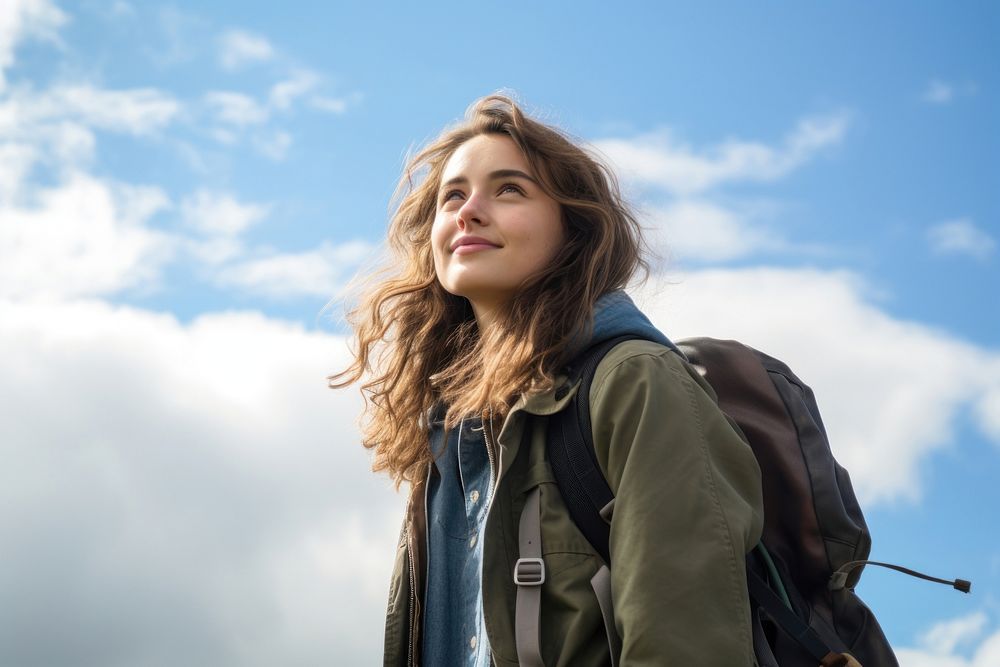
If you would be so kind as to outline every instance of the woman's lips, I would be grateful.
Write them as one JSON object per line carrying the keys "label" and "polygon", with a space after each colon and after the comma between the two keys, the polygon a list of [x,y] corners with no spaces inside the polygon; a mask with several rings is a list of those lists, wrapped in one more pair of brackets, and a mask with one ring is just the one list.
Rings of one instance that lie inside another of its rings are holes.
{"label": "woman's lips", "polygon": [[498,246],[487,244],[482,244],[476,243],[474,244],[464,244],[459,246],[454,250],[454,254],[467,254],[476,252],[481,250],[492,249],[496,249]]}

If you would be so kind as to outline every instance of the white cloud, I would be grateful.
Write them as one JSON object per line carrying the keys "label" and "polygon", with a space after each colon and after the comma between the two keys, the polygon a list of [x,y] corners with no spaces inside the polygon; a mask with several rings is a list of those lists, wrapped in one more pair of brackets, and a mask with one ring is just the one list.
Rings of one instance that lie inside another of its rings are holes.
{"label": "white cloud", "polygon": [[203,264],[214,266],[220,265],[226,262],[233,261],[243,256],[246,251],[244,242],[237,237],[219,236],[201,239],[186,239],[181,242],[187,253]]}
{"label": "white cloud", "polygon": [[58,31],[68,20],[68,16],[52,3],[47,0],[4,0],[0,5],[0,92],[5,91],[7,82],[5,72],[13,66],[15,50],[20,43],[30,37],[59,44]]}
{"label": "white cloud", "polygon": [[[624,182],[626,193],[638,200],[647,199],[647,217],[652,221],[650,240],[661,256],[699,262],[725,262],[768,253],[795,251],[800,256],[828,254],[831,249],[791,243],[767,222],[781,206],[773,202],[763,204],[746,199],[728,197],[725,204],[711,192],[728,183],[776,181],[801,166],[823,149],[842,143],[851,119],[850,111],[842,111],[834,114],[804,118],[789,132],[778,147],[732,139],[703,150],[698,150],[674,140],[669,129],[629,139],[606,139],[593,142],[597,152],[611,163]],[[628,193],[629,186],[650,185],[652,193]]]}
{"label": "white cloud", "polygon": [[53,89],[42,100],[52,105],[50,111],[57,114],[60,109],[78,117],[84,122],[98,128],[140,135],[150,132],[167,125],[180,111],[180,105],[175,99],[159,90],[150,88],[123,90],[107,90],[86,86],[66,86]]}
{"label": "white cloud", "polygon": [[34,165],[40,158],[39,151],[31,144],[10,142],[12,143],[0,143],[0,163],[3,167],[0,171],[0,202],[11,201],[17,196],[23,183]]}
{"label": "white cloud", "polygon": [[[86,84],[59,84],[38,93],[29,85],[13,86],[0,102],[0,154],[5,165],[0,174],[0,297],[23,299],[56,299],[113,294],[127,289],[142,290],[157,289],[161,271],[176,253],[177,239],[150,226],[151,218],[171,205],[162,189],[98,179],[87,173],[95,157],[97,129],[136,136],[152,134],[169,124],[180,113],[180,106],[172,97],[154,89],[105,90]],[[35,173],[37,166],[49,167],[49,184],[40,186]]]}
{"label": "white cloud", "polygon": [[310,98],[309,105],[313,108],[321,111],[338,114],[342,114],[350,107],[361,103],[364,97],[362,93],[358,92],[353,92],[345,96],[336,98],[325,96],[314,96]]}
{"label": "white cloud", "polygon": [[839,144],[845,136],[850,122],[850,113],[843,111],[837,113],[803,119],[786,135],[780,148],[773,148],[762,143],[737,140],[727,140],[705,151],[698,151],[673,139],[670,131],[666,130],[628,139],[607,139],[595,141],[594,146],[614,163],[618,172],[626,177],[680,195],[692,195],[704,192],[727,182],[769,182],[779,179],[806,162],[823,149]]}
{"label": "white cloud", "polygon": [[40,164],[50,166],[58,173],[64,173],[85,165],[92,159],[96,142],[93,131],[77,120],[55,117],[47,118],[37,112],[39,105],[25,104],[25,95],[17,93],[0,102],[0,153],[4,167],[0,172],[0,202],[8,206],[18,205],[28,197],[31,189],[27,187],[36,166]]}
{"label": "white cloud", "polygon": [[210,235],[237,236],[243,233],[250,227],[266,217],[271,207],[265,204],[250,204],[240,202],[230,194],[202,189],[185,198],[181,205],[181,212],[185,223],[190,227],[204,234]]}
{"label": "white cloud", "polygon": [[288,132],[282,131],[277,131],[269,136],[257,136],[254,140],[254,146],[260,153],[272,160],[277,161],[283,160],[287,155],[289,149],[293,142],[292,136]]}
{"label": "white cloud", "polygon": [[348,109],[348,100],[341,98],[319,97],[313,97],[310,103],[313,108],[320,110],[338,114],[343,113]]}
{"label": "white cloud", "polygon": [[788,245],[774,234],[763,228],[754,226],[738,213],[706,200],[680,199],[665,207],[652,212],[653,231],[648,240],[656,247],[665,249],[671,255],[684,259],[709,262],[725,261],[744,257],[759,252],[784,248]]}
{"label": "white cloud", "polygon": [[966,616],[941,622],[932,627],[920,640],[923,647],[937,654],[946,654],[953,653],[958,645],[967,643],[980,637],[987,624],[987,618],[984,612],[977,612]]}
{"label": "white cloud", "polygon": [[208,21],[193,13],[184,12],[171,4],[158,8],[154,25],[162,32],[163,42],[150,44],[143,47],[144,54],[161,67],[169,67],[201,58],[210,41],[211,27]]}
{"label": "white cloud", "polygon": [[185,226],[199,233],[197,238],[185,238],[180,242],[187,253],[203,264],[213,267],[239,259],[246,251],[241,236],[251,227],[267,217],[271,209],[270,204],[248,203],[240,202],[230,194],[202,189],[185,198],[180,205],[181,218]]}
{"label": "white cloud", "polygon": [[814,389],[835,456],[849,471],[863,506],[899,500],[915,501],[921,496],[921,469],[933,453],[954,443],[959,413],[967,406],[974,408],[979,428],[1000,446],[996,424],[1000,422],[1000,351],[981,348],[921,324],[893,319],[870,303],[864,282],[851,273],[800,269],[761,268],[734,270],[703,270],[669,278],[674,284],[661,284],[652,278],[636,301],[671,339],[699,336],[736,339],[785,361],[800,378]]}
{"label": "white cloud", "polygon": [[952,100],[954,93],[952,86],[939,80],[932,80],[928,85],[922,96],[923,100],[931,103],[940,104],[946,104]]}
{"label": "white cloud", "polygon": [[269,102],[272,107],[283,110],[289,108],[295,99],[313,90],[320,83],[320,77],[314,72],[306,70],[295,70],[290,77],[272,86],[269,95]]}
{"label": "white cloud", "polygon": [[973,82],[968,82],[961,84],[943,81],[939,79],[931,79],[921,95],[921,99],[925,102],[932,104],[943,105],[951,103],[957,96],[962,95],[968,96],[973,95],[977,92],[978,86]]}
{"label": "white cloud", "polygon": [[[301,98],[305,98],[311,108],[327,112],[344,113],[350,104],[361,97],[357,94],[341,99],[310,95],[321,84],[321,77],[313,71],[300,69],[292,72],[290,76],[272,86],[265,102],[259,102],[249,95],[228,91],[215,91],[207,93],[204,97],[206,103],[213,111],[219,121],[237,128],[264,124],[277,113],[288,111]],[[253,144],[257,151],[270,159],[279,161],[284,159],[293,140],[289,132],[278,129],[268,134],[256,134],[253,138]],[[219,143],[234,144],[239,140],[239,136],[229,128],[216,128],[210,132]]]}
{"label": "white cloud", "polygon": [[275,49],[265,37],[243,30],[233,29],[225,32],[219,36],[219,60],[224,69],[233,70],[248,64],[269,61],[275,56]]}
{"label": "white cloud", "polygon": [[303,295],[330,298],[338,294],[345,285],[345,276],[375,251],[375,246],[365,241],[355,241],[336,245],[324,241],[317,249],[305,252],[277,254],[228,266],[218,271],[213,278],[219,285],[239,287],[260,294],[277,298]]}
{"label": "white cloud", "polygon": [[260,105],[251,97],[245,94],[228,91],[212,91],[205,94],[204,98],[206,103],[213,111],[219,121],[241,127],[249,125],[261,124],[267,121],[269,117],[269,112],[267,108]]}
{"label": "white cloud", "polygon": [[940,223],[928,229],[926,235],[931,248],[936,254],[945,255],[962,255],[971,257],[981,261],[988,259],[994,252],[997,244],[996,240],[983,230],[975,226],[970,219],[961,218]]}
{"label": "white cloud", "polygon": [[[83,124],[75,121],[61,121],[36,128],[33,138],[37,139],[36,147],[41,144],[45,153],[45,161],[63,172],[88,164],[92,159],[95,153],[96,139],[93,132]],[[31,134],[25,133],[26,139]]]}
{"label": "white cloud", "polygon": [[236,145],[239,141],[239,137],[236,132],[229,129],[216,127],[209,130],[209,135],[216,141],[221,144],[230,145]]}
{"label": "white cloud", "polygon": [[171,95],[152,88],[112,90],[97,88],[87,84],[65,84],[55,86],[42,92],[37,92],[29,88],[15,88],[0,107],[0,136],[24,133],[50,124],[68,121],[103,130],[138,135],[150,134],[166,126],[179,115],[182,106]]}
{"label": "white cloud", "polygon": [[6,206],[28,206],[34,191],[32,177],[36,166],[42,165],[51,169],[57,180],[64,181],[74,174],[86,170],[94,160],[97,141],[94,131],[99,130],[142,136],[156,133],[181,113],[180,105],[171,96],[154,89],[105,90],[83,84],[57,85],[40,93],[27,86],[13,87],[0,103],[0,152],[4,157],[4,168],[0,173],[0,203]]}
{"label": "white cloud", "polygon": [[167,196],[157,188],[105,183],[83,173],[72,173],[60,186],[35,191],[33,206],[0,206],[0,296],[23,298],[60,298],[114,293],[127,288],[146,288],[155,286],[161,267],[172,257],[174,241],[170,236],[147,227],[146,222],[151,216],[170,205]]}
{"label": "white cloud", "polygon": [[1000,388],[995,387],[984,395],[977,407],[977,416],[985,431],[996,441],[1000,442]]}
{"label": "white cloud", "polygon": [[121,17],[125,16],[130,17],[135,16],[136,13],[134,8],[130,3],[123,0],[115,0],[108,10],[109,14],[114,17]]}
{"label": "white cloud", "polygon": [[[155,188],[133,187],[97,179],[87,173],[97,155],[96,129],[141,135],[153,133],[171,122],[181,108],[171,97],[152,89],[109,91],[86,85],[71,85],[38,92],[24,86],[14,89],[0,104],[0,153],[6,169],[0,170],[0,273],[0,295],[25,299],[110,295],[126,289],[156,290],[163,270],[169,262],[186,255],[202,265],[207,279],[219,285],[242,286],[271,295],[298,293],[330,295],[350,261],[351,243],[340,249],[327,245],[311,253],[262,257],[236,265],[248,252],[239,236],[269,213],[268,205],[242,203],[230,195],[202,190],[191,195],[180,206],[181,219],[194,234],[179,235],[155,230],[148,220],[171,205],[166,194]],[[248,97],[234,93],[210,92],[206,98],[225,119],[237,125],[262,121],[269,112]],[[292,143],[291,134],[279,130],[251,135],[255,149],[273,160],[283,159]],[[56,184],[41,189],[33,177],[37,165],[49,166]],[[233,142],[240,140],[238,129],[214,128]],[[211,274],[229,262],[230,266],[217,276]],[[291,280],[308,279],[308,284],[296,286]],[[292,92],[286,91],[284,100],[294,100]]]}
{"label": "white cloud", "polygon": [[[980,611],[967,616],[940,622],[919,638],[919,648],[908,647],[894,650],[901,667],[995,667],[1000,664],[1000,629],[995,630],[976,645],[972,644],[982,637],[987,624],[986,615]],[[955,651],[960,645],[966,650],[959,652]]]}
{"label": "white cloud", "polygon": [[15,303],[0,298],[0,394],[5,396],[5,418],[0,421],[0,489],[0,540],[5,546],[0,586],[18,605],[0,605],[0,663],[121,666],[140,664],[369,664],[381,653],[381,629],[403,498],[392,493],[388,480],[372,475],[355,424],[362,403],[356,388],[330,392],[323,377],[347,364],[346,340],[248,312],[203,316],[184,326],[171,316],[93,301]]}

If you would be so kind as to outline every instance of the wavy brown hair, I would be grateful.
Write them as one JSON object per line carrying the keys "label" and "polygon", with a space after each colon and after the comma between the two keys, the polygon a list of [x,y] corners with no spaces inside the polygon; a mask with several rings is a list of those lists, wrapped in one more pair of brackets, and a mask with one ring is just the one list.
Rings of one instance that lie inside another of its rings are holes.
{"label": "wavy brown hair", "polygon": [[[364,447],[374,450],[373,471],[388,471],[396,483],[412,482],[431,459],[428,435],[430,408],[441,400],[446,407],[444,426],[450,430],[464,417],[503,420],[520,393],[551,391],[577,334],[588,340],[592,332],[591,310],[600,295],[626,286],[641,267],[645,283],[650,267],[644,256],[649,250],[636,217],[622,197],[614,172],[599,159],[554,127],[527,116],[513,99],[496,93],[477,100],[468,109],[464,120],[450,127],[408,161],[392,200],[399,203],[390,221],[387,238],[390,254],[383,267],[362,280],[363,291],[346,317],[355,334],[352,366],[327,378],[330,388],[345,387],[368,373],[374,378],[360,387],[369,421],[362,426]],[[496,325],[481,333],[468,299],[448,293],[437,280],[430,238],[441,174],[449,157],[465,141],[482,134],[506,135],[519,147],[546,193],[560,204],[567,241],[552,262],[523,281],[515,297],[497,311]],[[376,348],[379,352],[375,366],[371,363]]]}

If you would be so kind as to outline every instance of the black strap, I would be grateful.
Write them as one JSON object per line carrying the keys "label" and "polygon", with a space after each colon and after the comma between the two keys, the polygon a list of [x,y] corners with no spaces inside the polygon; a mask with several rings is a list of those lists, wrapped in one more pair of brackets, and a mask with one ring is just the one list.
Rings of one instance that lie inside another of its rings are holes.
{"label": "black strap", "polygon": [[747,578],[750,596],[784,631],[819,662],[823,661],[831,651],[824,641],[777,596],[758,574],[747,568]]}
{"label": "black strap", "polygon": [[624,335],[603,342],[582,352],[566,369],[568,380],[556,393],[557,399],[561,397],[560,391],[567,390],[579,379],[582,383],[572,401],[572,409],[563,409],[549,419],[547,439],[547,455],[562,497],[573,520],[588,541],[610,567],[610,526],[601,516],[599,511],[615,498],[597,462],[593,441],[589,402],[590,387],[598,364],[611,348],[623,341],[642,338],[635,335]]}

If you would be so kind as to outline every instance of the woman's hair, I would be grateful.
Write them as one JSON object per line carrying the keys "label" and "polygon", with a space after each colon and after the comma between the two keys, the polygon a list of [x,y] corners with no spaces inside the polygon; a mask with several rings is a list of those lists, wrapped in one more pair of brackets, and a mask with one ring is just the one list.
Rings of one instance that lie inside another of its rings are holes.
{"label": "woman's hair", "polygon": [[[387,239],[391,255],[386,265],[363,281],[365,289],[346,317],[357,339],[352,366],[328,378],[330,388],[341,388],[372,372],[372,352],[380,350],[373,379],[361,386],[368,423],[363,426],[363,446],[374,450],[373,471],[388,471],[398,487],[403,480],[412,482],[432,456],[429,445],[430,408],[440,401],[446,406],[444,428],[451,429],[464,417],[504,418],[520,393],[551,391],[575,335],[592,336],[592,309],[600,295],[626,286],[640,267],[648,280],[649,266],[641,227],[623,198],[612,170],[556,128],[528,117],[511,98],[494,93],[470,105],[463,121],[450,127],[409,161],[391,202],[399,202],[389,224]],[[560,204],[566,242],[549,264],[524,280],[514,298],[498,309],[494,326],[480,332],[468,299],[448,293],[437,280],[431,245],[431,230],[436,212],[436,197],[443,168],[454,151],[467,140],[483,134],[508,136],[519,147],[546,193]]]}

